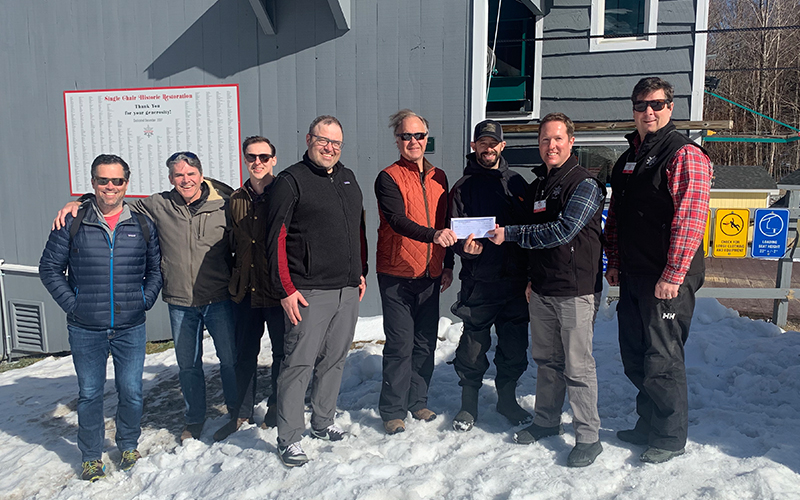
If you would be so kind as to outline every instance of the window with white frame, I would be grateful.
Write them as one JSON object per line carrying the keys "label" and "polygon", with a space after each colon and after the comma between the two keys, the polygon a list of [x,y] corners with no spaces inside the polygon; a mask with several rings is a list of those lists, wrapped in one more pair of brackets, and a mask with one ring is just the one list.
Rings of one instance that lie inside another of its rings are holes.
{"label": "window with white frame", "polygon": [[658,7],[658,0],[592,0],[591,9],[591,28],[590,51],[610,51],[648,49],[656,48],[656,38]]}

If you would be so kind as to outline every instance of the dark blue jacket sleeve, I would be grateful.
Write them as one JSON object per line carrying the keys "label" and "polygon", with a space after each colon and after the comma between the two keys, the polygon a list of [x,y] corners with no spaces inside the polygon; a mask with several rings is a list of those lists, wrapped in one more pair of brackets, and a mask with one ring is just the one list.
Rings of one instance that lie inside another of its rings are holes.
{"label": "dark blue jacket sleeve", "polygon": [[156,226],[149,217],[145,216],[149,228],[150,238],[147,247],[144,290],[145,300],[145,310],[151,309],[155,303],[162,286],[161,259],[159,240]]}
{"label": "dark blue jacket sleeve", "polygon": [[72,216],[68,215],[64,225],[61,229],[51,231],[39,264],[39,276],[44,286],[62,309],[68,314],[76,308],[76,295],[69,285],[65,273],[68,265],[70,248],[69,241],[70,230],[73,220]]}

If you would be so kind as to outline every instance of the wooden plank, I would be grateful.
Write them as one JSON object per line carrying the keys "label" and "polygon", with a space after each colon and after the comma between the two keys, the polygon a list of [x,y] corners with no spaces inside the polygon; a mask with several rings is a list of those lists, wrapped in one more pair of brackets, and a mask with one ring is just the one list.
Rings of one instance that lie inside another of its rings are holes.
{"label": "wooden plank", "polygon": [[[441,146],[444,139],[441,135],[442,121],[445,106],[444,101],[449,92],[448,87],[449,79],[460,76],[447,74],[444,70],[443,64],[445,57],[450,57],[443,51],[443,38],[445,30],[441,28],[447,25],[444,2],[421,2],[420,32],[422,41],[421,54],[422,60],[419,69],[419,91],[420,113],[426,115],[431,122],[431,132],[434,137],[438,137],[437,145]],[[435,165],[440,166],[444,158],[440,149],[439,146],[433,155],[427,155],[428,159]]]}
{"label": "wooden plank", "polygon": [[[547,70],[544,74],[549,78],[600,77],[615,76],[619,77],[632,78],[636,81],[645,76],[656,74],[665,76],[680,73],[688,73],[691,68],[691,51],[684,49],[674,49],[660,55],[655,60],[658,64],[654,64],[653,52],[642,51],[636,52],[603,52],[587,53],[585,47],[587,41],[582,41],[583,45],[579,50],[568,53],[561,46],[564,42],[557,41],[551,42],[543,41],[543,63]],[[677,81],[669,80],[675,86]],[[631,90],[625,87],[624,92]]]}
{"label": "wooden plank", "polygon": [[[0,229],[4,237],[0,238],[1,257],[13,263],[36,264],[49,232],[49,227],[46,223],[46,212],[54,210],[56,203],[53,198],[64,201],[69,192],[66,164],[67,159],[65,139],[55,134],[56,126],[26,118],[46,115],[48,111],[43,97],[47,95],[46,81],[50,75],[51,63],[58,67],[58,60],[51,61],[46,58],[46,27],[55,25],[59,17],[55,10],[67,9],[67,6],[50,8],[35,2],[6,2],[0,22],[0,44],[4,52],[0,60],[0,95],[6,96],[0,109],[0,143],[3,153],[1,167],[3,181],[0,185]],[[30,181],[24,181],[22,177],[48,179],[46,183],[39,183],[40,190],[35,197],[28,188]],[[51,160],[47,161],[48,153],[41,148],[43,133],[52,149]],[[58,125],[64,129],[63,113]],[[41,130],[37,131],[35,124],[42,125]],[[37,246],[38,250],[24,253]],[[53,169],[53,163],[62,167]],[[25,138],[39,138],[34,141]]]}
{"label": "wooden plank", "polygon": [[[723,299],[740,299],[744,298],[759,299],[793,299],[800,296],[800,289],[786,288],[731,288],[703,287],[697,291],[696,296]],[[608,297],[619,297],[619,286],[609,287]]]}
{"label": "wooden plank", "polygon": [[[361,103],[376,107],[374,128],[371,132],[375,142],[372,153],[376,159],[376,165],[369,176],[377,176],[378,170],[392,163],[397,157],[397,150],[394,146],[393,133],[388,127],[389,116],[402,108],[410,108],[420,113],[414,93],[418,92],[419,82],[414,79],[414,70],[419,67],[409,60],[413,57],[409,50],[411,39],[417,39],[420,28],[417,22],[404,24],[397,21],[401,14],[409,19],[417,19],[419,15],[419,0],[411,0],[401,7],[397,2],[377,2],[377,34],[376,39],[377,65],[370,77],[377,81],[377,94],[366,98],[367,103]],[[361,101],[364,97],[359,96]]]}
{"label": "wooden plank", "polygon": [[[387,117],[380,117],[378,113],[378,73],[384,63],[397,65],[397,61],[381,61],[379,42],[380,33],[379,26],[383,26],[381,16],[385,8],[387,13],[398,10],[391,2],[380,2],[376,0],[361,0],[353,11],[352,30],[348,35],[355,35],[354,48],[354,60],[348,70],[354,74],[353,82],[355,93],[354,107],[355,120],[347,126],[350,132],[344,139],[350,143],[346,146],[348,158],[357,157],[353,160],[347,159],[357,168],[356,173],[364,198],[368,255],[370,261],[370,269],[374,269],[376,241],[379,218],[373,187],[374,179],[379,171],[387,165],[384,156],[378,154],[379,138],[388,139],[391,134],[384,124]],[[361,310],[380,311],[379,293],[375,293],[370,296],[366,295],[360,306]],[[369,272],[367,289],[378,290],[375,272]]]}
{"label": "wooden plank", "polygon": [[469,151],[468,136],[471,136],[472,126],[470,122],[468,101],[470,78],[449,78],[448,75],[468,75],[470,70],[469,62],[471,55],[470,20],[471,10],[468,3],[460,0],[450,0],[445,7],[449,28],[443,31],[443,48],[444,58],[442,68],[443,109],[441,118],[439,138],[436,143],[436,148],[440,162],[438,166],[446,172],[451,187],[461,177],[465,162],[464,155]]}
{"label": "wooden plank", "polygon": [[[295,55],[294,56],[295,94],[289,94],[279,93],[280,96],[289,95],[295,97],[297,119],[301,127],[305,124],[310,124],[315,117],[320,115],[316,92],[317,78],[315,61],[316,57],[313,41],[315,41],[315,32],[318,28],[319,23],[330,22],[330,17],[323,18],[314,14],[319,3],[312,0],[299,0],[292,2],[293,18],[287,25],[293,26]],[[303,134],[303,144],[305,139],[305,134]]]}
{"label": "wooden plank", "polygon": [[692,29],[695,21],[694,2],[690,1],[682,0],[681,1],[659,2],[659,12],[658,18],[659,30],[663,29],[661,24],[679,24],[683,27],[677,27],[676,31],[679,29]]}
{"label": "wooden plank", "polygon": [[277,40],[273,41],[273,37],[262,37],[266,44],[274,47],[274,52],[271,48],[274,70],[277,76],[275,92],[267,94],[276,100],[271,103],[274,116],[265,118],[267,122],[277,124],[282,121],[277,139],[281,166],[285,168],[299,160],[306,149],[305,138],[308,126],[313,118],[308,116],[311,112],[300,114],[298,107],[298,85],[296,69],[297,63],[296,47],[299,34],[304,32],[308,37],[308,30],[313,30],[302,17],[303,8],[308,6],[303,2],[286,2],[276,14],[278,31]]}
{"label": "wooden plank", "polygon": [[[200,15],[199,19],[193,24],[191,29],[195,27],[199,24],[202,29],[202,58],[203,84],[211,84],[222,83],[213,76],[223,75],[223,60],[224,56],[221,47],[223,35],[222,25],[223,9],[219,3],[216,3]],[[209,141],[213,139],[209,136]]]}
{"label": "wooden plank", "polygon": [[337,115],[336,90],[338,83],[338,72],[342,68],[336,58],[335,41],[337,25],[331,22],[329,13],[322,9],[315,9],[313,13],[315,28],[312,35],[314,39],[314,46],[307,50],[315,57],[311,65],[316,79],[310,82],[316,87],[311,90],[315,95],[316,108],[315,117],[322,114]]}
{"label": "wooden plank", "polygon": [[[182,71],[169,75],[169,86],[196,85],[203,85],[219,83],[214,79],[210,78],[212,74],[206,68],[217,67],[213,65],[209,65],[210,53],[202,49],[196,51],[192,50],[181,54],[185,50],[191,47],[201,47],[205,48],[205,44],[218,43],[206,31],[215,29],[216,17],[212,13],[214,7],[209,7],[206,0],[200,2],[184,0],[182,12],[177,15],[182,17],[175,26],[175,31],[179,33],[182,28],[182,33],[166,52],[171,56],[167,59],[171,62],[180,60],[181,56],[186,57],[188,61],[187,67]],[[220,55],[217,53],[217,65]]]}
{"label": "wooden plank", "polygon": [[[257,57],[259,53],[258,46],[261,30],[257,20],[253,18],[252,12],[244,3],[239,3],[237,10],[239,25],[234,38],[235,45],[234,54],[228,54],[235,58],[237,66],[240,70],[236,73],[235,82],[239,84],[240,139],[244,140],[247,136],[262,135],[269,137],[261,128],[261,116],[264,112],[260,105],[260,80],[259,75],[260,69]],[[242,164],[243,181],[248,175]]]}
{"label": "wooden plank", "polygon": [[[256,33],[257,49],[253,57],[256,62],[256,85],[257,97],[249,99],[250,92],[246,90],[240,97],[240,111],[243,117],[254,112],[258,114],[258,132],[269,139],[275,146],[277,154],[277,163],[274,169],[275,173],[296,162],[305,150],[304,140],[307,123],[302,127],[298,128],[295,104],[294,65],[293,53],[295,36],[293,29],[279,29],[290,25],[294,11],[293,3],[287,3],[279,18],[276,10],[270,10],[276,16],[272,18],[278,31],[274,37]],[[252,135],[242,122],[243,135]],[[269,7],[275,7],[273,2]],[[304,146],[299,150],[300,145]]]}
{"label": "wooden plank", "polygon": [[[598,131],[633,130],[636,129],[635,122],[629,121],[624,122],[591,122],[575,123],[575,132]],[[733,129],[733,120],[709,120],[707,121],[677,121],[673,122],[678,130],[686,130]],[[539,124],[503,124],[503,131],[507,133],[514,133],[537,132]]]}
{"label": "wooden plank", "polygon": [[[357,82],[359,77],[354,69],[357,63],[356,50],[358,39],[358,31],[354,28],[363,21],[358,10],[353,10],[351,20],[351,30],[346,34],[336,39],[334,56],[336,63],[336,77],[335,94],[336,116],[340,121],[345,129],[344,140],[346,144],[342,153],[342,161],[347,167],[352,169],[358,176],[359,172],[368,167],[367,163],[359,164],[359,146],[361,141],[357,142],[358,136],[358,107],[360,103],[360,97],[357,93]],[[371,191],[366,179],[362,179],[360,185],[365,196]],[[375,248],[373,243],[369,248]]]}
{"label": "wooden plank", "polygon": [[[377,103],[379,94],[377,72],[379,67],[378,18],[380,11],[377,0],[369,0],[360,3],[357,10],[357,21],[352,31],[357,35],[355,64],[349,70],[355,70],[356,75],[355,84],[357,100],[356,105],[356,123],[347,125],[350,131],[355,130],[355,134],[351,133],[345,139],[348,148],[352,147],[356,149],[357,157],[355,162],[359,166],[375,165],[376,170],[386,166],[377,158],[379,138],[388,136],[388,130],[379,126],[380,120]],[[365,170],[359,169],[359,181],[365,196],[365,206],[375,206],[370,196],[372,180]],[[377,219],[367,216],[368,234],[377,228]]]}

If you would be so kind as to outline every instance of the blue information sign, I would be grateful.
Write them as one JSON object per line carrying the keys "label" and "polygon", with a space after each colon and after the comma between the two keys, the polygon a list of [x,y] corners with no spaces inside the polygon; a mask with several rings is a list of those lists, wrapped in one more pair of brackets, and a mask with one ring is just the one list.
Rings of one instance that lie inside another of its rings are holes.
{"label": "blue information sign", "polygon": [[[606,222],[608,215],[608,209],[605,207],[602,213],[601,223],[601,227],[604,231]],[[603,273],[607,272],[607,264],[608,260],[604,248],[602,254],[602,259]]]}
{"label": "blue information sign", "polygon": [[789,220],[789,209],[756,209],[755,214],[751,257],[770,258],[782,258],[786,252]]}

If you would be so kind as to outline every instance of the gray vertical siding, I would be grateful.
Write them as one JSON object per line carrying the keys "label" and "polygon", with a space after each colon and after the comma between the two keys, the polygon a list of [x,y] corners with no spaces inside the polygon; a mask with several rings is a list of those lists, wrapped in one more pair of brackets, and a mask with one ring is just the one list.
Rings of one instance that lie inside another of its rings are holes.
{"label": "gray vertical siding", "polygon": [[[575,121],[610,121],[631,119],[629,95],[638,79],[647,76],[660,76],[674,84],[676,105],[674,119],[689,119],[693,49],[693,38],[690,34],[658,37],[656,49],[612,52],[589,52],[589,39],[549,41],[543,42],[541,116],[554,111],[564,112]],[[544,37],[586,35],[590,33],[590,0],[559,0],[544,18]],[[659,4],[658,31],[692,30],[695,22],[695,8],[693,0],[660,0]]]}
{"label": "gray vertical siding", "polygon": [[[37,265],[55,211],[69,198],[63,91],[70,90],[225,84],[239,84],[241,135],[265,134],[278,145],[278,171],[297,160],[305,149],[304,135],[311,120],[319,114],[334,114],[343,122],[346,145],[341,160],[356,172],[365,195],[371,263],[374,259],[378,217],[372,185],[378,172],[398,157],[388,124],[388,116],[401,107],[413,108],[431,121],[431,135],[436,138],[436,153],[428,158],[447,172],[451,185],[460,175],[467,143],[470,2],[410,0],[391,1],[352,0],[352,30],[338,31],[326,0],[277,1],[273,15],[277,35],[264,35],[247,0],[62,0],[57,2],[0,0],[0,255],[0,259],[19,264]],[[361,315],[381,314],[374,272]],[[449,304],[454,295],[450,294],[441,303]]]}

